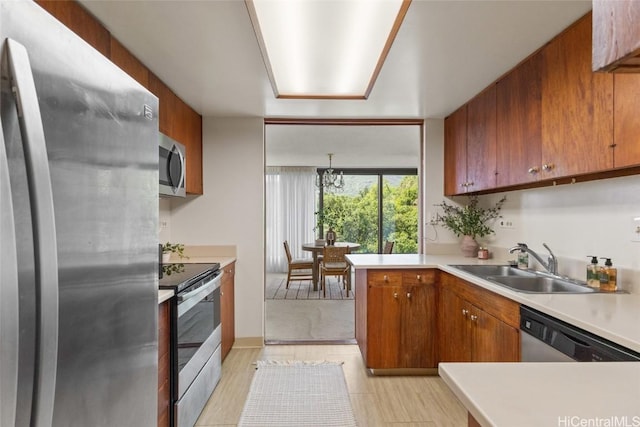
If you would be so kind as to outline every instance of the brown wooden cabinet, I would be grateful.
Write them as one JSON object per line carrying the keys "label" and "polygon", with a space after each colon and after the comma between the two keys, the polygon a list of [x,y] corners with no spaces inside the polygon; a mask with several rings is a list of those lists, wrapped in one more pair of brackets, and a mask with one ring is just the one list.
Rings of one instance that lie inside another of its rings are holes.
{"label": "brown wooden cabinet", "polygon": [[592,70],[597,71],[609,71],[626,73],[633,72],[640,72],[640,2],[636,0],[593,0],[593,26],[592,49]]}
{"label": "brown wooden cabinet", "polygon": [[542,49],[543,66],[542,81],[542,163],[541,179],[546,179],[591,173],[613,169],[613,152],[612,148],[613,128],[613,75],[593,73],[591,69],[591,12],[577,21]]}
{"label": "brown wooden cabinet", "polygon": [[224,274],[222,279],[221,288],[221,316],[222,332],[221,355],[223,361],[234,344],[235,338],[235,313],[234,290],[235,268],[235,262],[225,266],[223,270]]}
{"label": "brown wooden cabinet", "polygon": [[392,369],[411,369],[436,368],[436,307],[437,299],[436,270],[356,270],[356,295],[362,295],[366,301],[366,307],[356,305],[356,338],[361,349],[367,368],[375,370]]}
{"label": "brown wooden cabinet", "polygon": [[465,104],[449,116],[445,118],[444,125],[444,130],[445,134],[444,141],[444,194],[449,196],[466,192],[467,174],[467,105]]}
{"label": "brown wooden cabinet", "polygon": [[504,187],[523,184],[537,181],[541,167],[541,84],[542,56],[538,53],[530,57],[496,83],[497,161],[497,187]]}
{"label": "brown wooden cabinet", "polygon": [[467,174],[466,191],[471,192],[480,191],[496,187],[496,85],[491,85],[470,101],[467,106],[467,146],[466,150],[467,158]]}
{"label": "brown wooden cabinet", "polygon": [[496,184],[496,87],[492,85],[445,119],[445,148],[444,152],[445,188],[445,195],[453,195],[479,191],[495,188]]}
{"label": "brown wooden cabinet", "polygon": [[638,120],[640,112],[640,75],[636,74],[623,74],[619,73],[614,75],[614,115],[615,119],[614,128],[614,167],[621,168],[640,165],[640,120]]}
{"label": "brown wooden cabinet", "polygon": [[113,63],[118,66],[129,75],[146,88],[149,89],[149,71],[144,64],[137,59],[130,51],[115,38],[111,36],[110,41],[110,58]]}
{"label": "brown wooden cabinet", "polygon": [[[614,75],[591,72],[591,52],[592,16],[589,12],[469,102],[445,119],[445,195],[451,196],[469,191],[490,192],[508,188],[521,188],[582,180],[588,180],[639,173],[640,168],[640,145],[637,140],[640,130],[638,123],[640,76],[620,73]],[[493,108],[495,111],[495,149],[491,149]],[[493,169],[494,159],[496,178],[493,185],[489,174]],[[491,106],[491,93],[495,88],[495,106]]]}
{"label": "brown wooden cabinet", "polygon": [[170,376],[170,305],[169,301],[165,301],[159,305],[158,316],[158,355],[159,359],[158,368],[158,427],[168,427],[170,424],[170,384],[169,380]]}
{"label": "brown wooden cabinet", "polygon": [[441,283],[439,301],[439,362],[507,362],[520,360],[519,304],[446,273],[441,273]]}

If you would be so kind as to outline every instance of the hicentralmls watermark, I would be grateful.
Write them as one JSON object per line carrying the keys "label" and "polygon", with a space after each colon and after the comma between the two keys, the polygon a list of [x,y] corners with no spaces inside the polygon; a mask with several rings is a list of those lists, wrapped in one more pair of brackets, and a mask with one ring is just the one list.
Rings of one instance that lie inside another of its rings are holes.
{"label": "hicentralmls watermark", "polygon": [[640,427],[640,415],[630,416],[591,417],[571,416],[558,416],[558,427]]}

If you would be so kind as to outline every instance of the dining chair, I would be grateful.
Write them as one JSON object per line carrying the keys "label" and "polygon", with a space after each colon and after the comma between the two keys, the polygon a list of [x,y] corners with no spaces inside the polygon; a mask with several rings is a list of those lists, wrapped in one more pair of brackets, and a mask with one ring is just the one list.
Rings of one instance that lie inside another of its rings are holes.
{"label": "dining chair", "polygon": [[312,274],[313,268],[313,259],[293,259],[291,255],[290,249],[287,240],[284,241],[284,246],[288,263],[288,273],[286,286],[287,290],[292,277],[296,280],[312,280],[313,278]]}
{"label": "dining chair", "polygon": [[385,242],[382,253],[385,254],[391,254],[393,249],[394,243],[394,241],[385,241]]}
{"label": "dining chair", "polygon": [[339,278],[343,279],[344,284],[343,285],[346,290],[347,298],[351,289],[350,276],[350,266],[345,257],[350,251],[348,246],[325,246],[323,250],[323,259],[320,270],[321,285],[323,289],[323,297],[326,297],[326,276],[336,276]]}

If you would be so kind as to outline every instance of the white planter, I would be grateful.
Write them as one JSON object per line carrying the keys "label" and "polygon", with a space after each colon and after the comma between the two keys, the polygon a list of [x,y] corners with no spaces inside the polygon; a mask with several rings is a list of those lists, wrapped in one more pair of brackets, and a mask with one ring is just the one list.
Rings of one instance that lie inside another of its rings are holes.
{"label": "white planter", "polygon": [[166,263],[170,263],[171,253],[172,252],[167,252],[169,253],[163,253],[162,256],[162,262],[166,264]]}

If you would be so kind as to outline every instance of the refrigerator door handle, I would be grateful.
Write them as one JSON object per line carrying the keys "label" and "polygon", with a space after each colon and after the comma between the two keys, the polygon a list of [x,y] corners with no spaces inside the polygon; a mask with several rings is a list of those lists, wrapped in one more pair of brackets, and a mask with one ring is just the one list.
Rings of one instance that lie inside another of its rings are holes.
{"label": "refrigerator door handle", "polygon": [[57,248],[52,185],[43,126],[34,79],[27,51],[25,47],[14,40],[6,38],[6,49],[12,89],[16,97],[28,179],[33,226],[35,261],[37,324],[37,347],[32,415],[32,427],[50,427],[53,422],[53,414],[56,379],[58,343],[58,273]]}
{"label": "refrigerator door handle", "polygon": [[15,425],[17,398],[18,370],[18,349],[19,327],[18,305],[19,299],[17,264],[17,255],[13,208],[9,180],[8,165],[2,123],[0,118],[0,257],[0,426],[10,426]]}

